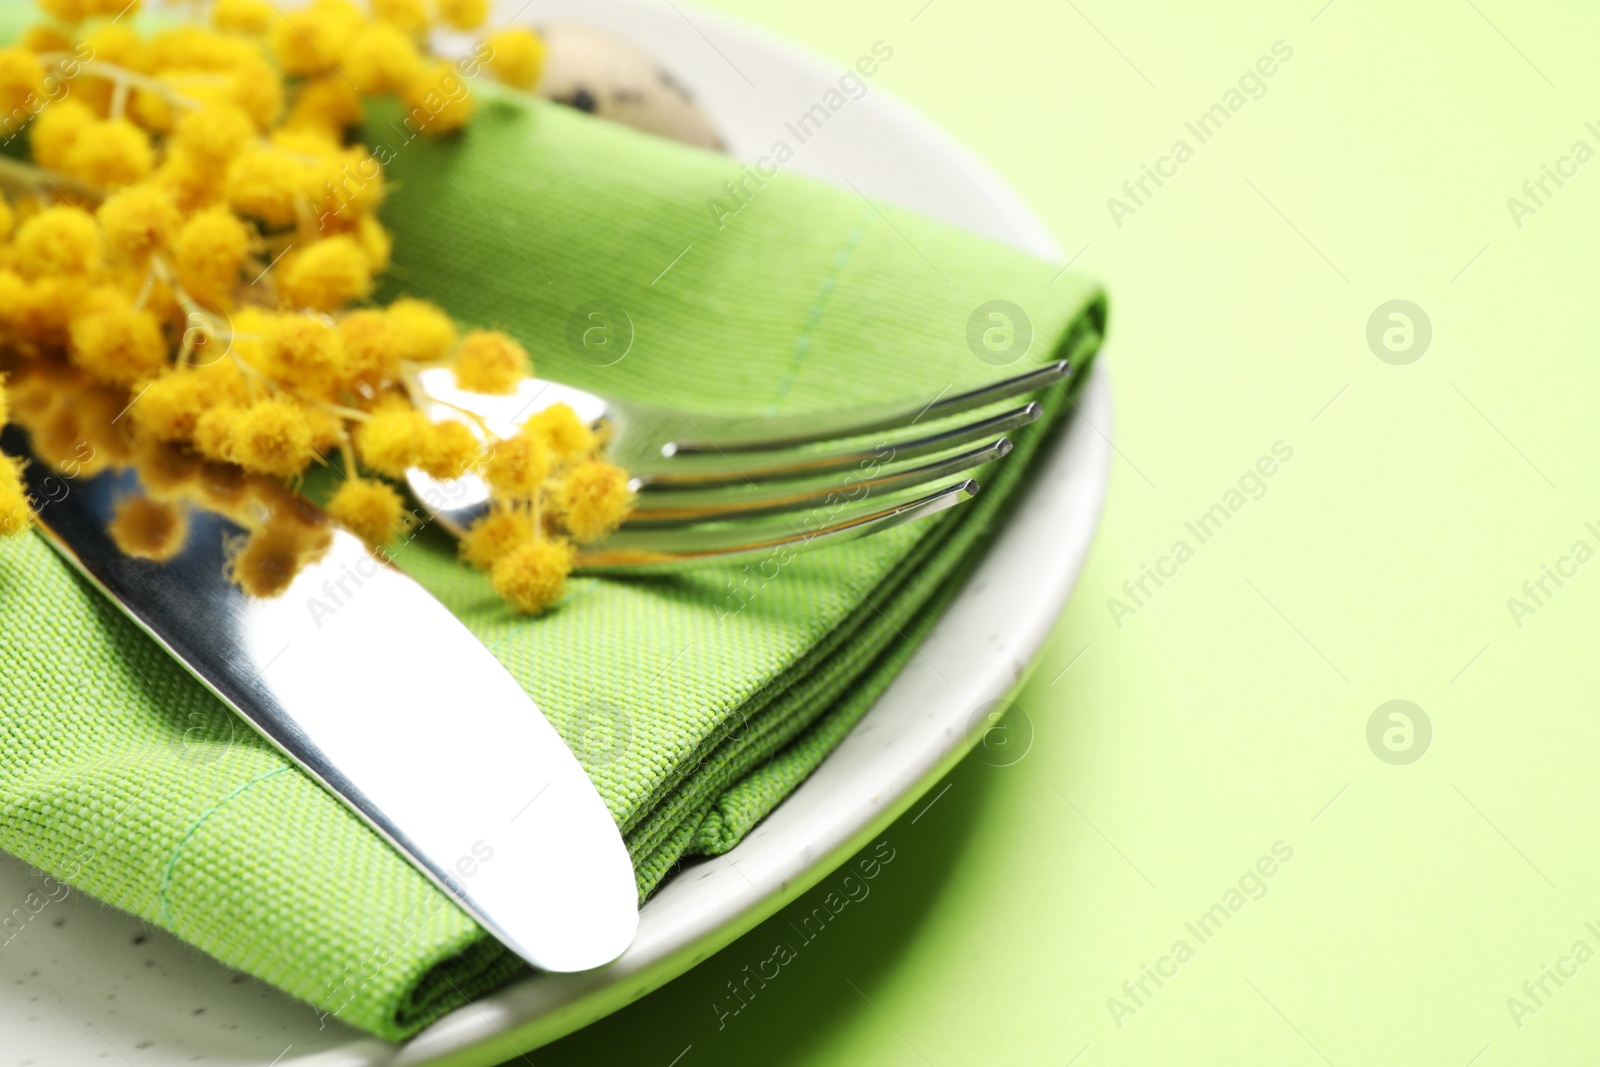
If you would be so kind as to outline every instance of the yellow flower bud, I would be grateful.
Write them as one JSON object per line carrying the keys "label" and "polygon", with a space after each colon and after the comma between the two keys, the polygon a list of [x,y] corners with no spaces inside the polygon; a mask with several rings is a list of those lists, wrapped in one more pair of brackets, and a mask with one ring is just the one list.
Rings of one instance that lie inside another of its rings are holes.
{"label": "yellow flower bud", "polygon": [[499,560],[521,546],[534,540],[534,530],[531,516],[524,512],[494,508],[471,526],[458,545],[461,557],[471,565],[482,570],[488,570]]}
{"label": "yellow flower bud", "polygon": [[189,218],[180,229],[175,248],[178,272],[185,287],[197,296],[223,299],[238,285],[240,270],[249,251],[251,240],[249,231],[239,219],[224,207],[217,206],[203,210]]}
{"label": "yellow flower bud", "polygon": [[396,479],[404,479],[407,469],[420,463],[424,458],[432,424],[424,415],[403,404],[381,409],[357,428],[353,441],[364,465],[380,473]]}
{"label": "yellow flower bud", "polygon": [[402,498],[393,488],[383,482],[352,477],[343,483],[328,502],[327,511],[333,518],[370,545],[377,546],[388,544],[402,531],[405,514]]}
{"label": "yellow flower bud", "polygon": [[27,112],[31,102],[35,108],[44,101],[44,68],[38,57],[22,46],[0,47],[0,111],[8,115],[14,112]]}
{"label": "yellow flower bud", "polygon": [[30,128],[29,139],[34,161],[45,168],[56,170],[64,169],[68,153],[80,135],[99,121],[94,111],[76,96],[70,96],[52,103],[42,109]]}
{"label": "yellow flower bud", "polygon": [[381,310],[359,310],[346,315],[337,326],[344,345],[350,374],[353,379],[375,389],[389,383],[396,374],[403,342],[401,327],[388,312]]}
{"label": "yellow flower bud", "polygon": [[320,206],[325,224],[330,218],[349,222],[377,210],[383,202],[385,191],[382,178],[382,169],[375,159],[359,147],[341,151],[321,165],[319,177]]}
{"label": "yellow flower bud", "polygon": [[490,0],[437,0],[437,9],[439,17],[450,26],[461,31],[470,31],[481,27],[487,19],[490,11]]}
{"label": "yellow flower bud", "polygon": [[224,98],[236,104],[248,114],[262,130],[266,130],[276,122],[283,109],[285,93],[284,86],[278,73],[270,64],[259,58],[238,63],[230,72]]}
{"label": "yellow flower bud", "polygon": [[71,319],[69,355],[74,363],[102,381],[129,386],[165,366],[169,353],[167,342],[154,315],[147,310],[136,310],[125,293],[112,287],[102,287],[93,291],[84,305]]}
{"label": "yellow flower bud", "polygon": [[279,317],[271,324],[264,339],[265,361],[273,378],[293,391],[320,398],[333,398],[344,385],[348,375],[346,352],[340,332],[334,327],[315,317],[291,314]]}
{"label": "yellow flower bud", "polygon": [[239,214],[257,219],[268,228],[279,229],[294,225],[303,206],[308,204],[316,192],[316,174],[312,167],[284,151],[268,146],[257,146],[244,150],[227,167],[224,189],[229,205]]}
{"label": "yellow flower bud", "polygon": [[73,46],[72,37],[56,27],[41,25],[36,25],[26,29],[17,41],[20,46],[37,55],[47,53],[72,51]]}
{"label": "yellow flower bud", "polygon": [[532,614],[541,612],[560,600],[565,590],[565,581],[575,562],[572,545],[560,540],[543,539],[529,542],[515,549],[495,563],[491,571],[491,582],[496,591],[519,611]]}
{"label": "yellow flower bud", "polygon": [[363,94],[388,94],[398,92],[427,74],[427,66],[412,37],[392,23],[378,21],[363,26],[354,33],[339,60],[339,69]]}
{"label": "yellow flower bud", "polygon": [[321,311],[333,311],[354,300],[365,298],[373,292],[374,284],[370,265],[360,245],[349,236],[335,236],[288,255],[278,269],[277,278],[280,294],[290,306]]}
{"label": "yellow flower bud", "polygon": [[168,193],[182,214],[186,216],[204,207],[214,205],[219,201],[220,186],[213,171],[202,166],[193,156],[179,148],[174,148],[152,175],[151,184]]}
{"label": "yellow flower bud", "polygon": [[424,472],[435,478],[450,479],[461,477],[475,466],[481,457],[483,449],[477,435],[464,423],[453,419],[435,423],[426,439],[423,457],[419,465]]}
{"label": "yellow flower bud", "polygon": [[531,416],[523,425],[520,433],[541,439],[557,459],[564,462],[582,458],[594,451],[597,446],[596,436],[592,428],[581,420],[570,406],[564,403],[556,403]]}
{"label": "yellow flower bud", "polygon": [[422,35],[428,28],[430,20],[427,7],[423,0],[372,0],[371,5],[373,12],[376,17],[394,25],[414,37]]}
{"label": "yellow flower bud", "polygon": [[132,185],[110,197],[97,210],[96,217],[106,238],[123,253],[137,261],[153,250],[168,244],[173,240],[181,223],[181,216],[169,191],[152,184]]}
{"label": "yellow flower bud", "polygon": [[214,103],[185,114],[176,125],[172,144],[192,154],[197,160],[214,167],[220,167],[254,141],[257,135],[256,127],[249,115],[236,105],[224,103]]}
{"label": "yellow flower bud", "polygon": [[232,429],[248,405],[241,403],[220,403],[203,411],[196,420],[192,440],[194,447],[201,455],[214,460],[231,463],[230,446]]}
{"label": "yellow flower bud", "polygon": [[416,129],[429,135],[440,135],[461,129],[469,122],[474,112],[474,104],[470,88],[453,65],[442,62],[431,67],[405,87],[400,95],[408,109],[407,122]]}
{"label": "yellow flower bud", "polygon": [[346,0],[315,0],[309,5],[291,12],[270,26],[269,40],[274,53],[287,74],[302,76],[320,74],[334,66],[334,57],[342,55],[349,41],[366,19],[360,9]]}
{"label": "yellow flower bud", "polygon": [[198,374],[194,372],[168,372],[153,380],[139,392],[128,413],[138,428],[159,440],[170,442],[186,442],[193,436],[196,423],[207,407],[198,388]]}
{"label": "yellow flower bud", "polygon": [[454,322],[438,307],[425,301],[411,298],[403,298],[394,302],[388,310],[401,328],[405,346],[399,356],[404,360],[421,363],[437,362],[445,358],[456,345],[457,330]]}
{"label": "yellow flower bud", "polygon": [[220,31],[258,36],[266,32],[271,24],[274,14],[272,6],[264,0],[216,0],[211,13],[212,24]]}
{"label": "yellow flower bud", "polygon": [[280,396],[259,401],[241,412],[228,430],[225,448],[226,458],[248,471],[278,477],[291,477],[300,473],[317,457],[306,421],[298,405],[290,398]]}
{"label": "yellow flower bud", "polygon": [[133,184],[149,176],[155,166],[155,154],[149,137],[142,129],[125,119],[116,119],[92,124],[81,132],[67,152],[61,168],[64,172],[93,186],[110,189]]}
{"label": "yellow flower bud", "polygon": [[81,308],[88,295],[90,285],[87,278],[81,275],[60,275],[40,278],[14,293],[17,302],[6,304],[6,312],[13,330],[19,338],[39,346],[54,347],[68,344],[68,324]]}
{"label": "yellow flower bud", "polygon": [[97,61],[111,64],[142,73],[149,72],[151,56],[149,46],[130,24],[131,20],[102,24],[83,36],[82,41],[85,51]]}
{"label": "yellow flower bud", "polygon": [[336,73],[309,79],[301,86],[286,121],[286,126],[292,128],[307,128],[337,134],[360,123],[363,117],[363,106],[360,94],[348,80]]}
{"label": "yellow flower bud", "polygon": [[35,278],[57,275],[87,275],[102,267],[105,251],[104,242],[90,217],[79,208],[59,205],[46,208],[24,222],[18,231],[15,244],[17,269],[26,277]]}
{"label": "yellow flower bud", "polygon": [[594,541],[616,530],[632,510],[634,495],[629,488],[627,473],[604,460],[592,460],[578,465],[568,472],[558,487],[556,501],[565,528],[580,544]]}
{"label": "yellow flower bud", "polygon": [[542,441],[522,436],[495,442],[483,466],[483,476],[495,494],[514,499],[530,499],[536,497],[552,470],[552,457]]}
{"label": "yellow flower bud", "polygon": [[529,359],[526,350],[513,338],[500,331],[480,331],[469,332],[462,340],[455,356],[455,374],[457,385],[464,390],[491,395],[508,395],[514,392],[519,382],[528,376]]}
{"label": "yellow flower bud", "polygon": [[523,27],[512,27],[488,36],[486,43],[491,52],[487,65],[492,75],[500,82],[519,89],[532,90],[537,86],[544,67],[546,48],[542,39],[531,30]]}

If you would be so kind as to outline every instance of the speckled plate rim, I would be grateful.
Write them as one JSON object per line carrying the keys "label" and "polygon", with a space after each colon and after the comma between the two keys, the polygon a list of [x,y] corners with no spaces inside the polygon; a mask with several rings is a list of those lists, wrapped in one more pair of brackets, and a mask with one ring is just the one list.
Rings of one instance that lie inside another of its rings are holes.
{"label": "speckled plate rim", "polygon": [[[403,1047],[360,1037],[310,1056],[262,1055],[261,1067],[491,1067],[589,1024],[658,988],[726,946],[805,892],[885,829],[957,764],[989,726],[986,710],[1021,685],[1070,594],[1089,550],[1106,492],[1112,455],[1110,395],[1103,356],[1067,427],[1050,442],[1010,521],[915,656],[862,721],[806,782],[729,854],[692,864],[668,882],[642,909],[639,939],[616,964],[584,975],[537,975],[447,1015]],[[758,159],[844,72],[845,64],[820,59],[787,42],[672,0],[502,0],[499,15],[526,22],[588,24],[635,43],[691,89],[739,158]],[[1044,226],[1013,191],[967,150],[868,78],[868,91],[832,117],[823,133],[803,145],[791,167],[909,206],[1047,257],[1061,257]],[[62,1030],[44,1062],[77,1062],[105,1055],[105,1040],[91,1022],[81,1039]],[[171,1042],[135,1056],[140,1065],[188,1063],[193,1052],[174,1031]],[[895,49],[913,47],[914,29],[888,27],[882,42]],[[195,954],[192,977],[204,983],[216,964]],[[862,40],[860,54],[868,55],[875,41]]]}

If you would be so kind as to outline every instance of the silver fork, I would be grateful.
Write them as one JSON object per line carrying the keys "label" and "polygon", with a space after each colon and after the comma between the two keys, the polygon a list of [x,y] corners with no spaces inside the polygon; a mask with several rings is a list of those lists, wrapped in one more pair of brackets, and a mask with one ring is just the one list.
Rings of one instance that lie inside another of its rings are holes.
{"label": "silver fork", "polygon": [[[448,367],[421,372],[420,385],[438,402],[428,414],[437,419],[471,411],[491,434],[507,437],[530,411],[557,403],[568,403],[585,423],[607,425],[606,458],[630,472],[638,504],[620,530],[579,552],[578,567],[591,572],[679,569],[704,562],[820,547],[866,536],[955,507],[979,492],[967,472],[1007,456],[1012,446],[1007,433],[1036,421],[1043,408],[1035,401],[995,412],[983,410],[1058,382],[1069,374],[1069,363],[1060,360],[924,403],[883,405],[816,414],[742,418],[690,414],[665,399],[661,407],[624,402],[553,381],[530,379],[512,396],[494,397],[459,390]],[[477,476],[444,481],[413,468],[407,475],[411,491],[438,523],[458,537],[487,509],[488,490]]]}

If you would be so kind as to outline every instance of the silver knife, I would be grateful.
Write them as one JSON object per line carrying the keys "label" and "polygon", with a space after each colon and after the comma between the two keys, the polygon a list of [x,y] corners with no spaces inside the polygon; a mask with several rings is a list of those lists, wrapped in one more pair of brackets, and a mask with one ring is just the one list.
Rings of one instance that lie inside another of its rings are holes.
{"label": "silver knife", "polygon": [[128,467],[67,479],[34,456],[26,430],[12,425],[0,437],[0,449],[26,460],[24,475],[43,531],[57,550],[223,702],[366,822],[503,944],[535,967],[550,971],[583,971],[612,961],[631,944],[639,920],[635,876],[625,844],[603,800],[568,747],[519,685],[461,622],[423,588],[309,504],[294,510],[325,548],[272,596],[251,595],[228,577],[228,542],[246,531],[226,515],[190,506],[184,546],[165,562],[127,554],[108,530],[120,502],[143,493],[139,474]]}

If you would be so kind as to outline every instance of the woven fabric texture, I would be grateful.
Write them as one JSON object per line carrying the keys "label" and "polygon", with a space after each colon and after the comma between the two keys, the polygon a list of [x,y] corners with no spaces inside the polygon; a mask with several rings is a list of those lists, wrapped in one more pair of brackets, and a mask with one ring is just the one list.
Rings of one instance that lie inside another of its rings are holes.
{"label": "woven fabric texture", "polygon": [[[390,289],[435,299],[466,325],[506,328],[527,344],[539,373],[602,392],[691,411],[800,412],[879,400],[923,401],[993,376],[965,340],[974,308],[1000,297],[1022,306],[1033,324],[1032,362],[1070,355],[1079,374],[1044,398],[1052,418],[1020,435],[1016,454],[982,474],[986,492],[952,515],[776,564],[643,580],[576,579],[560,607],[536,620],[512,615],[441,533],[427,529],[400,554],[399,563],[450,607],[520,682],[578,754],[626,836],[645,896],[686,856],[726,851],[806,776],[871,705],[948,602],[1095,353],[1104,323],[1104,300],[1096,287],[1030,255],[790,173],[766,180],[737,215],[720,217],[709,205],[741,171],[730,159],[669,144],[516,95],[483,91],[479,118],[462,138],[411,138],[397,115],[377,118],[367,131],[395,186],[384,213],[397,238]],[[33,535],[0,545],[0,847],[367,1032],[396,1041],[523,968],[344,808],[257,738]],[[632,348],[614,366],[593,366],[567,340],[573,312],[596,300],[623,308],[632,324]]]}

